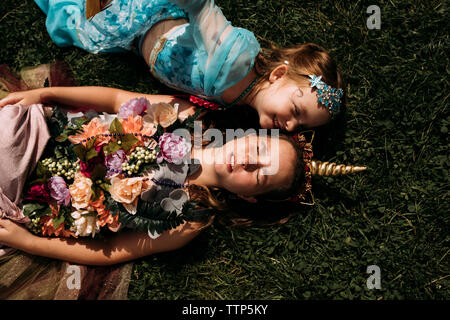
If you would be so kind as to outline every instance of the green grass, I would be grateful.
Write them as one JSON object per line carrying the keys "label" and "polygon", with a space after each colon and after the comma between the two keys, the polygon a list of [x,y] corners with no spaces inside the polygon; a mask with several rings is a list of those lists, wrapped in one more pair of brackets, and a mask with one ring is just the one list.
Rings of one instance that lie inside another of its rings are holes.
{"label": "green grass", "polygon": [[[273,227],[229,229],[216,225],[206,230],[190,244],[178,251],[155,255],[136,261],[129,293],[129,299],[440,299],[449,299],[449,187],[448,128],[449,60],[448,9],[444,1],[377,1],[381,11],[381,30],[368,30],[366,26],[366,9],[372,1],[341,1],[331,2],[218,0],[218,4],[231,22],[281,46],[310,41],[327,48],[338,61],[347,84],[349,99],[345,130],[338,131],[340,138],[323,137],[317,158],[340,162],[367,165],[370,169],[363,174],[333,178],[315,178],[312,185],[317,204],[312,208],[303,207],[288,224]],[[45,29],[45,16],[33,2],[29,0],[22,6],[13,0],[3,0],[0,6],[0,63],[8,64],[17,70],[23,67],[60,60],[70,63],[78,85],[103,85],[142,92],[157,93],[172,92],[152,78],[143,60],[131,54],[105,54],[93,55],[76,48],[58,48],[51,41]],[[368,290],[366,268],[374,264],[381,268],[382,290]]]}

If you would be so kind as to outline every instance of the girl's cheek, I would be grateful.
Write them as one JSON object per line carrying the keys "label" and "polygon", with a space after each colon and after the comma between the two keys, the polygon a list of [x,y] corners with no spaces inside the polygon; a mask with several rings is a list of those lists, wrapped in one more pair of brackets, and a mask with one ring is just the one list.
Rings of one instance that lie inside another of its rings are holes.
{"label": "girl's cheek", "polygon": [[277,114],[280,118],[287,119],[291,117],[292,115],[292,106],[285,104],[281,105],[281,103],[279,109],[278,107],[278,112]]}

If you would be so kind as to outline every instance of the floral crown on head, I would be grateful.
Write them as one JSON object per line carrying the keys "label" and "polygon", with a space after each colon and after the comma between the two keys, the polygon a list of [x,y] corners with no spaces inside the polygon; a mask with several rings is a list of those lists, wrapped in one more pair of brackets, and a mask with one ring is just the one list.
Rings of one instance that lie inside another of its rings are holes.
{"label": "floral crown on head", "polygon": [[311,82],[310,87],[312,88],[317,87],[317,92],[318,102],[323,104],[328,110],[332,118],[335,118],[338,113],[339,113],[343,95],[343,90],[339,88],[339,89],[331,87],[321,80],[322,76],[309,75],[307,76],[311,79],[307,79]]}
{"label": "floral crown on head", "polygon": [[[305,182],[300,188],[297,194],[288,199],[291,202],[310,205],[314,205],[314,200],[312,192],[312,182],[311,184],[312,172],[311,174],[313,152],[312,147],[312,142],[316,131],[310,130],[293,134],[291,137],[295,144],[299,146],[303,151],[303,158],[305,174]],[[304,134],[310,135],[309,140]]]}
{"label": "floral crown on head", "polygon": [[312,192],[312,175],[325,176],[333,176],[359,172],[363,171],[367,169],[365,166],[360,166],[346,165],[327,162],[324,162],[313,160],[313,149],[312,144],[315,134],[314,129],[293,134],[290,137],[293,142],[302,149],[302,156],[304,164],[305,176],[305,182],[300,187],[296,194],[283,201],[289,201],[295,203],[309,205],[314,205],[315,201]]}

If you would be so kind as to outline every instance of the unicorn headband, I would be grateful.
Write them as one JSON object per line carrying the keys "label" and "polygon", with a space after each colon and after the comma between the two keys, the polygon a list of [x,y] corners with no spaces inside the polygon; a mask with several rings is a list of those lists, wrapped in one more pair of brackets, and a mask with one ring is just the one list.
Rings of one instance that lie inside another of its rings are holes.
{"label": "unicorn headband", "polygon": [[[358,166],[338,164],[334,163],[317,161],[312,159],[313,155],[312,147],[312,143],[315,133],[314,129],[293,134],[291,138],[299,147],[303,149],[303,160],[305,164],[305,183],[296,195],[290,198],[289,201],[302,204],[314,205],[314,198],[311,190],[312,186],[311,179],[313,175],[324,176],[328,176],[345,175],[351,173],[355,173],[363,171],[368,168],[364,166]],[[309,141],[307,141],[307,135],[310,135]]]}
{"label": "unicorn headband", "polygon": [[343,175],[360,172],[368,168],[364,166],[358,166],[338,164],[334,163],[317,161],[312,159],[313,157],[312,143],[315,133],[314,129],[293,134],[290,138],[303,150],[303,161],[305,165],[305,183],[300,188],[296,194],[287,199],[281,200],[268,200],[272,202],[279,202],[288,201],[290,202],[308,205],[314,205],[315,201],[312,192],[312,184],[311,180],[313,175],[320,176],[330,176]]}

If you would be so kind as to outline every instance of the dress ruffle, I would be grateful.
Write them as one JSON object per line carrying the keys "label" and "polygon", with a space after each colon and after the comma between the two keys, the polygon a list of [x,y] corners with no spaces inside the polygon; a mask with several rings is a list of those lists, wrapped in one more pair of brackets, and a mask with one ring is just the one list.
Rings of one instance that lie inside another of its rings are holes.
{"label": "dress ruffle", "polygon": [[[30,255],[15,249],[0,247],[0,299],[62,299],[66,300],[79,299],[126,299],[133,263],[120,264],[108,267],[99,267],[69,264],[68,262]],[[7,218],[18,223],[28,223],[29,219],[22,213],[21,204],[24,183],[37,163],[49,137],[47,126],[44,117],[44,107],[40,105],[26,106],[5,106],[0,111],[0,122],[5,122],[0,125],[4,131],[0,137],[0,150],[0,160],[0,218]],[[0,65],[0,94],[5,96],[11,92],[33,89],[47,86],[71,86],[74,82],[65,63],[57,62],[24,69],[19,72],[20,77],[16,77],[7,65]],[[71,279],[77,273],[79,286]],[[6,157],[15,158],[7,161]]]}

